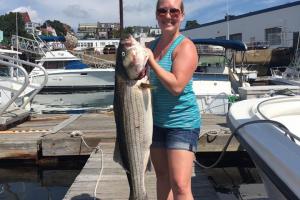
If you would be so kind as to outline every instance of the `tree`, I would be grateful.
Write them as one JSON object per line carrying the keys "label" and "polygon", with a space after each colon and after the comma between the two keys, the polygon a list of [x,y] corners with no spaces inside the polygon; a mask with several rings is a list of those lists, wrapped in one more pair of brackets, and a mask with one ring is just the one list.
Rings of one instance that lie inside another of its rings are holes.
{"label": "tree", "polygon": [[189,20],[186,22],[185,29],[191,29],[200,27],[200,24],[196,21],[198,20]]}
{"label": "tree", "polygon": [[47,28],[47,26],[50,26],[55,29],[57,36],[65,36],[68,30],[65,28],[69,25],[66,26],[63,22],[62,24],[61,22],[57,20],[51,21],[52,20],[47,20],[43,23],[42,28]]}
{"label": "tree", "polygon": [[[8,45],[10,42],[11,37],[12,35],[16,35],[17,31],[16,30],[16,13],[10,12],[10,13],[3,15],[0,16],[0,24],[1,30],[5,33],[3,34],[4,40],[3,44],[4,43]],[[25,29],[25,25],[21,15],[18,15],[17,17],[18,29],[18,35],[24,37],[30,38],[31,36],[27,33]]]}
{"label": "tree", "polygon": [[127,27],[124,29],[124,33],[127,34],[133,34],[134,32],[134,28],[132,27]]}

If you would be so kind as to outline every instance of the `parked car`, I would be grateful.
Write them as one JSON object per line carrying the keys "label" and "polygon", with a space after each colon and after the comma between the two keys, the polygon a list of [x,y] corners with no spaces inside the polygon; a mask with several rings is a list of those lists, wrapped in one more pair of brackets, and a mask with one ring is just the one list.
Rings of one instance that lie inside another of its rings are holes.
{"label": "parked car", "polygon": [[116,53],[116,49],[115,45],[106,45],[103,50],[103,54],[115,54]]}

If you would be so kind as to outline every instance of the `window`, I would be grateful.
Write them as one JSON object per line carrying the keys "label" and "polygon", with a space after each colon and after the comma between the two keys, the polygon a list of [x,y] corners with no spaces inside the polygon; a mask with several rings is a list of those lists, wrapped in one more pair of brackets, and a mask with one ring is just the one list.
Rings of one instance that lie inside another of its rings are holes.
{"label": "window", "polygon": [[229,40],[237,40],[242,41],[242,33],[238,33],[234,34],[231,34],[229,38],[231,39]]}
{"label": "window", "polygon": [[274,27],[274,28],[265,29],[265,41],[269,43],[267,44],[274,45],[280,45],[281,43],[281,41],[282,29],[278,27]]}

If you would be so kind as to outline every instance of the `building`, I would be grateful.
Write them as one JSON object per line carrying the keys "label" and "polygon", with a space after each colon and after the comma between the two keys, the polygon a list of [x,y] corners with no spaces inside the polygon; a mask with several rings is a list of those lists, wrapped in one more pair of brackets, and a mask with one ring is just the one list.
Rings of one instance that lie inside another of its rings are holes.
{"label": "building", "polygon": [[151,27],[149,31],[149,36],[151,36],[155,37],[156,36],[161,35],[161,29],[157,27]]}
{"label": "building", "polygon": [[77,37],[80,39],[107,39],[116,38],[115,32],[120,30],[120,24],[118,23],[102,23],[98,22],[96,23],[89,23],[79,24],[77,32]]}
{"label": "building", "polygon": [[300,25],[299,21],[300,17],[300,0],[295,2],[289,3],[265,9],[236,16],[230,15],[220,20],[200,25],[200,27],[188,30],[182,30],[182,33],[186,36],[192,38],[216,38],[225,39],[229,37],[229,39],[244,41],[249,46],[257,44],[265,44],[272,48],[283,47],[292,47],[298,39],[300,29]]}
{"label": "building", "polygon": [[97,23],[83,23],[78,25],[77,36],[80,39],[88,39],[86,38],[95,39],[96,37],[97,27]]}
{"label": "building", "polygon": [[42,25],[39,23],[31,22],[27,22],[25,25],[25,29],[27,33],[32,34],[36,34],[40,33],[40,30],[36,29],[38,28]]}
{"label": "building", "polygon": [[103,48],[107,45],[115,45],[116,49],[118,47],[119,43],[119,39],[103,39],[101,40],[78,40],[77,46],[76,49],[77,50],[93,49],[96,53],[103,53]]}
{"label": "building", "polygon": [[21,16],[25,25],[27,23],[30,22],[31,22],[30,16],[29,16],[28,12],[19,12],[19,13]]}
{"label": "building", "polygon": [[97,22],[97,38],[100,39],[110,39],[115,38],[117,37],[115,33],[120,30],[120,23],[103,23]]}
{"label": "building", "polygon": [[3,31],[0,30],[0,44],[3,40]]}

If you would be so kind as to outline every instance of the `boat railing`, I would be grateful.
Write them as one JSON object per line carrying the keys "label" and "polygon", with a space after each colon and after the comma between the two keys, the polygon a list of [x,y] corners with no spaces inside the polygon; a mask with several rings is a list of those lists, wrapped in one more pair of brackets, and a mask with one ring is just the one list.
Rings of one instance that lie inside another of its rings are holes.
{"label": "boat railing", "polygon": [[[13,91],[17,93],[7,102],[7,103],[0,111],[0,115],[2,115],[16,100],[25,90],[29,86],[34,89],[32,93],[26,98],[20,107],[23,108],[35,97],[46,84],[48,80],[48,75],[45,69],[45,68],[40,65],[25,61],[15,58],[9,56],[1,55],[0,53],[0,64],[1,64],[21,70],[21,71],[24,76],[24,78],[22,77],[24,80],[21,87],[17,90]],[[42,78],[43,76],[43,79],[40,84],[36,84],[30,83],[30,77],[27,72],[20,64],[26,65],[35,68],[39,68],[43,73]],[[20,82],[19,81],[9,80],[13,83],[16,83],[20,84]],[[18,64],[16,64],[12,63],[14,62]]]}
{"label": "boat railing", "polygon": [[43,54],[44,56],[46,53],[47,52],[51,52],[51,47],[49,47],[47,43],[45,43],[37,34],[37,36],[34,34],[32,34],[32,35],[34,39],[39,45],[40,50]]}
{"label": "boat railing", "polygon": [[17,48],[18,46],[18,50],[31,53],[34,54],[40,55],[44,55],[45,53],[44,48],[46,47],[35,39],[31,39],[19,36],[13,35],[12,35],[11,39],[11,43],[14,48]]}
{"label": "boat railing", "polygon": [[[21,66],[7,61],[1,60],[0,59],[0,64],[11,67],[16,68],[22,72],[24,76],[24,81],[21,87],[17,90],[11,89],[13,88],[6,87],[2,85],[1,88],[15,92],[14,94],[4,106],[0,108],[0,116],[12,105],[22,93],[23,92],[24,92],[26,88],[29,84],[29,79],[27,71]],[[0,56],[2,56],[1,54]]]}
{"label": "boat railing", "polygon": [[96,68],[114,68],[115,66],[115,62],[113,61],[107,60],[97,57],[90,55],[89,55],[82,53],[70,50],[68,50],[69,52],[78,57],[85,63],[91,65],[92,65]]}

